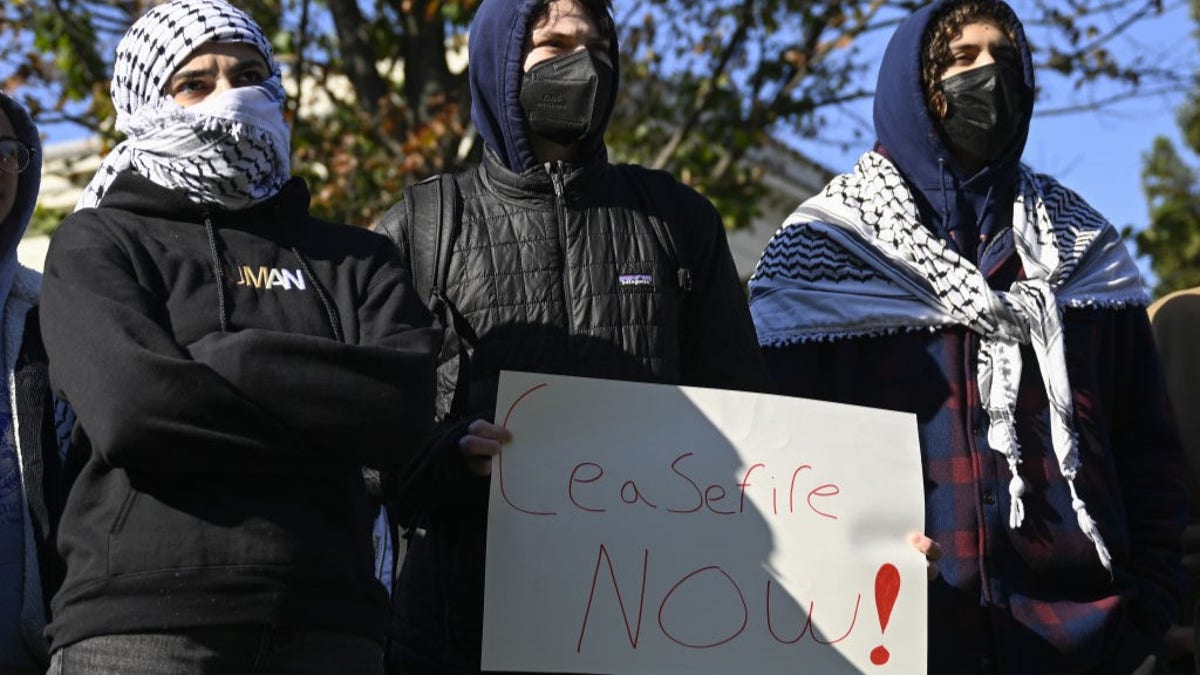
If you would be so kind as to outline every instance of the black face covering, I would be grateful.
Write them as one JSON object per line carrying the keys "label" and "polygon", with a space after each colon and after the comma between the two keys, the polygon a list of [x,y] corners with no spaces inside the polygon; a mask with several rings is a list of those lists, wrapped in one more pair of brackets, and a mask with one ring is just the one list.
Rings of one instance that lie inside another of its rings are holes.
{"label": "black face covering", "polygon": [[607,118],[614,78],[613,68],[586,50],[542,61],[523,74],[520,99],[531,133],[561,145],[569,146],[602,131],[601,126]]}
{"label": "black face covering", "polygon": [[1000,158],[1010,146],[1024,125],[1026,88],[1018,73],[1009,65],[998,62],[976,68],[947,78],[939,83],[947,104],[947,115],[941,124],[948,146],[957,154],[962,154],[989,164]]}

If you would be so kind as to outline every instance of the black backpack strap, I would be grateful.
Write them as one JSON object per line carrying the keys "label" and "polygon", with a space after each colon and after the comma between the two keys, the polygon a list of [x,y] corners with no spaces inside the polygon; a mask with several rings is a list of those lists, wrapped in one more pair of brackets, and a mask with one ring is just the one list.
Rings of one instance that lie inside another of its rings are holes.
{"label": "black backpack strap", "polygon": [[453,243],[459,226],[459,203],[461,199],[454,176],[442,173],[437,179],[436,204],[440,204],[440,212],[434,236],[434,258],[433,283],[431,287],[431,296],[436,301],[446,302],[444,294],[448,281],[449,267]]}
{"label": "black backpack strap", "polygon": [[403,200],[407,213],[405,238],[407,242],[409,263],[414,285],[423,303],[428,307],[436,268],[436,250],[442,214],[439,208],[441,189],[439,176],[405,188]]}
{"label": "black backpack strap", "polygon": [[679,289],[686,294],[692,290],[692,271],[689,265],[686,250],[678,245],[684,239],[680,233],[683,218],[673,198],[662,199],[655,196],[669,196],[675,194],[677,187],[675,179],[664,171],[640,170],[634,180],[630,181],[635,187],[647,208],[646,215],[659,241],[676,269],[676,278]]}
{"label": "black backpack strap", "polygon": [[461,225],[461,195],[456,178],[450,174],[442,174],[405,189],[405,198],[409,216],[407,237],[411,270],[418,294],[446,330],[439,361],[439,380],[450,379],[455,383],[452,397],[447,406],[439,397],[438,414],[441,419],[466,413],[470,385],[470,359],[478,344],[478,336],[447,293],[450,266],[454,243]]}

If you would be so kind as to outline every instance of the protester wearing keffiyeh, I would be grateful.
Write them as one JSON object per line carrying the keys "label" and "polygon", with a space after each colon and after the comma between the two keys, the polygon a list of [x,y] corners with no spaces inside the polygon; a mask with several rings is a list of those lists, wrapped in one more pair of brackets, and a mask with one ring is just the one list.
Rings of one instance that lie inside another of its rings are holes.
{"label": "protester wearing keffiyeh", "polygon": [[[1147,296],[1117,231],[1074,192],[1020,164],[1033,104],[1033,62],[1020,23],[1007,5],[989,0],[940,0],[914,13],[898,28],[885,53],[874,105],[878,146],[790,216],[768,245],[751,281],[751,313],[780,393],[911,412],[918,416],[926,490],[926,533],[942,545],[941,575],[930,587],[929,672],[1047,672],[1130,673],[1154,651],[1172,617],[1181,578],[1177,546],[1183,505],[1180,454],[1144,312]],[[978,164],[951,147],[950,113],[938,118],[924,78],[930,58],[931,37],[956,11],[971,14],[965,25],[982,21],[1004,36],[988,64],[968,69],[996,74],[986,91],[997,120],[1011,120],[1005,143],[986,147],[992,157]]]}
{"label": "protester wearing keffiyeh", "polygon": [[[219,0],[178,0],[153,8],[119,41],[110,93],[117,112],[116,128],[128,137],[108,155],[80,199],[76,209],[96,206],[118,173],[130,167],[162,187],[185,190],[191,200],[235,211],[275,195],[290,176],[290,135],[283,116],[284,93],[278,64],[274,61],[269,42],[257,24],[243,12]],[[240,87],[202,104],[185,108],[174,102],[165,89],[172,74],[199,45],[209,42],[242,42],[254,46],[269,64],[270,78],[254,87]]]}
{"label": "protester wearing keffiyeh", "polygon": [[393,471],[412,460],[433,420],[434,362],[439,337],[393,245],[380,234],[312,217],[306,182],[287,175],[287,137],[282,115],[279,75],[262,32],[245,13],[220,0],[172,0],[141,17],[120,42],[112,94],[129,140],[107,160],[84,201],[55,231],[46,260],[40,321],[53,389],[75,409],[73,479],[56,536],[61,583],[51,602],[50,672],[101,675],[220,675],[243,672],[383,675],[389,598],[375,577],[370,525],[379,508],[369,499],[362,469]]}

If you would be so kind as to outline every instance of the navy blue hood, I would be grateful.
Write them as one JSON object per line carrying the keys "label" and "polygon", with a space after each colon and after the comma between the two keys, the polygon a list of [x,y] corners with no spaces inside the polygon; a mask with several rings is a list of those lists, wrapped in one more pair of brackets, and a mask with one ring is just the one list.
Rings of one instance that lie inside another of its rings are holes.
{"label": "navy blue hood", "polygon": [[33,150],[29,165],[20,175],[18,181],[18,195],[11,211],[0,225],[0,238],[4,241],[5,247],[0,253],[0,257],[5,257],[16,249],[16,244],[22,237],[35,209],[40,186],[42,158],[41,153],[41,141],[37,127],[28,113],[23,107],[7,94],[0,92],[0,107],[12,123],[17,138],[27,144]]}
{"label": "navy blue hood", "polygon": [[[1011,203],[1020,161],[1028,135],[1028,126],[1033,107],[1034,72],[1030,49],[1019,20],[1008,5],[1001,3],[1001,10],[1009,14],[1016,33],[1016,47],[1021,57],[1023,77],[1029,93],[1026,99],[1025,122],[1005,155],[972,176],[964,175],[939,134],[937,121],[928,108],[921,79],[921,58],[923,39],[932,19],[963,0],[938,0],[915,12],[902,22],[889,42],[881,64],[874,102],[874,123],[878,142],[915,192],[923,222],[946,239],[950,230],[964,229],[972,233],[988,233],[1011,212]],[[972,259],[975,251],[966,251]]]}
{"label": "navy blue hood", "polygon": [[17,101],[0,91],[0,107],[10,120],[16,137],[30,147],[32,154],[28,167],[18,176],[17,197],[9,214],[0,224],[0,308],[6,302],[19,264],[17,254],[18,245],[26,230],[35,210],[40,187],[42,163],[42,149],[39,131],[28,112]]}
{"label": "navy blue hood", "polygon": [[[523,71],[522,67],[528,24],[534,0],[483,0],[469,30],[469,80],[472,99],[472,120],[487,147],[511,171],[521,173],[538,165],[529,136],[524,111],[520,102],[520,89]],[[609,50],[614,70],[614,84],[608,113],[600,129],[607,129],[619,83],[619,63],[618,44],[614,38]],[[593,141],[602,147],[602,135]]]}

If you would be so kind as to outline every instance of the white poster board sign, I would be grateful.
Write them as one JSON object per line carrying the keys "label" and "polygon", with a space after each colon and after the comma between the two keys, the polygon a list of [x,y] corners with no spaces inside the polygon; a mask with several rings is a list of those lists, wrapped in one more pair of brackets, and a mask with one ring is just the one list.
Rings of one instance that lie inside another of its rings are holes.
{"label": "white poster board sign", "polygon": [[922,673],[926,672],[926,563],[908,541],[909,533],[923,531],[923,490],[916,421],[913,415],[778,396],[506,372],[501,376],[496,421],[512,430],[514,439],[493,463],[487,546],[483,657],[484,670],[591,673]]}

